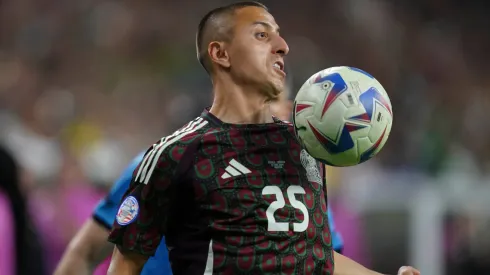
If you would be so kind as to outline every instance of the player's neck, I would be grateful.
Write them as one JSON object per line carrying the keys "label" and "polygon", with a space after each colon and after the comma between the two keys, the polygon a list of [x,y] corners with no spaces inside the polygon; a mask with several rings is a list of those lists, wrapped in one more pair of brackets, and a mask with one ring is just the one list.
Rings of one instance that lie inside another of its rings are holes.
{"label": "player's neck", "polygon": [[273,122],[270,106],[267,98],[252,88],[240,86],[233,83],[228,84],[220,81],[216,81],[213,83],[214,97],[213,104],[210,110],[212,114],[225,123],[238,124],[260,124]]}

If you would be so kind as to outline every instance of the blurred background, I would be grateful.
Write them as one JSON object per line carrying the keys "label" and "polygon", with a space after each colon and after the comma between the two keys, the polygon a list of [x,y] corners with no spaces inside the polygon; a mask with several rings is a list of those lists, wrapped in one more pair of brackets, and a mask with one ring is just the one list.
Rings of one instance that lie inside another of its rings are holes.
{"label": "blurred background", "polygon": [[[329,197],[339,231],[343,234],[346,255],[383,273],[392,273],[404,264],[414,265],[427,275],[477,275],[490,273],[490,125],[487,121],[490,107],[490,70],[487,64],[490,57],[490,9],[484,1],[416,0],[385,1],[367,0],[346,0],[274,1],[263,1],[274,15],[291,50],[286,62],[289,71],[291,96],[310,75],[324,68],[339,65],[355,66],[369,72],[381,82],[390,95],[395,116],[393,130],[386,146],[376,158],[355,168],[330,168]],[[197,24],[206,11],[234,1],[96,0],[73,1],[53,0],[9,0],[0,2],[0,142],[14,154],[22,170],[22,186],[48,274],[52,272],[68,242],[132,157],[155,141],[196,116],[211,102],[211,87],[207,76],[196,60],[194,39]]]}

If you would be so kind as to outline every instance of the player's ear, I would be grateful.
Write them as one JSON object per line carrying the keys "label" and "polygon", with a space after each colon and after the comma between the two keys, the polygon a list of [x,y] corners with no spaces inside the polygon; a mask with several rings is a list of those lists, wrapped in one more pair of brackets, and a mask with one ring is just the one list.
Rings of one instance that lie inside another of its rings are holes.
{"label": "player's ear", "polygon": [[215,63],[223,67],[228,68],[231,66],[230,61],[229,55],[226,49],[225,48],[225,44],[224,42],[212,41],[208,46],[208,54],[212,63]]}

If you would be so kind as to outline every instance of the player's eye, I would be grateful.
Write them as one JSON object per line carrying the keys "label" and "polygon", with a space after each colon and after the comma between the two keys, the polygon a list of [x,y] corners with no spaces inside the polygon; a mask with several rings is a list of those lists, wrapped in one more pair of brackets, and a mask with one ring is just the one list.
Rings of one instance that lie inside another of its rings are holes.
{"label": "player's eye", "polygon": [[268,38],[268,33],[264,32],[258,32],[260,33],[256,33],[256,37],[259,39],[264,39]]}

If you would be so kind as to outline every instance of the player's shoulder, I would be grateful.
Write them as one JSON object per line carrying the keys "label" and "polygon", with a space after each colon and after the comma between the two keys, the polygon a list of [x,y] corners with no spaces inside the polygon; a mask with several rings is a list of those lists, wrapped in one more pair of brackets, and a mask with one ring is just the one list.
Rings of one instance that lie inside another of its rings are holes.
{"label": "player's shoulder", "polygon": [[210,127],[209,121],[204,118],[199,116],[185,124],[177,130],[169,135],[164,137],[160,139],[159,143],[168,144],[181,144],[185,145],[188,144],[197,138],[201,137],[204,133],[208,131]]}
{"label": "player's shoulder", "polygon": [[194,143],[200,140],[203,135],[208,131],[210,127],[208,121],[201,117],[197,117],[184,125],[174,132],[161,138],[150,147],[145,154],[143,161],[149,157],[170,161],[171,160],[178,162],[178,161],[184,152],[190,146]]}
{"label": "player's shoulder", "polygon": [[162,137],[149,148],[144,155],[134,175],[134,181],[137,182],[148,183],[155,170],[158,170],[166,175],[173,174],[177,169],[185,158],[185,156],[193,156],[188,152],[192,150],[192,145],[198,143],[201,139],[202,135],[209,129],[208,122],[201,117],[197,117],[184,125],[174,132],[169,135]]}

